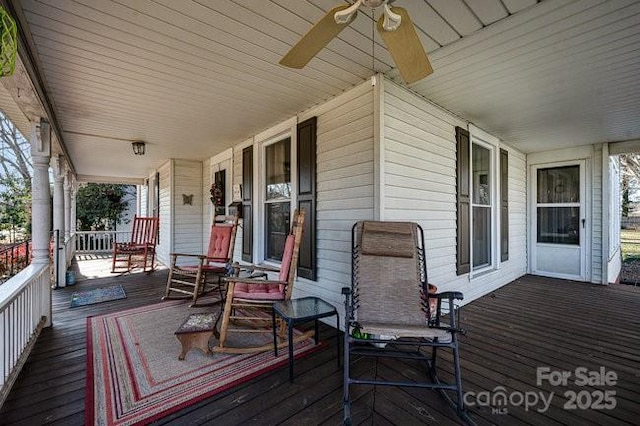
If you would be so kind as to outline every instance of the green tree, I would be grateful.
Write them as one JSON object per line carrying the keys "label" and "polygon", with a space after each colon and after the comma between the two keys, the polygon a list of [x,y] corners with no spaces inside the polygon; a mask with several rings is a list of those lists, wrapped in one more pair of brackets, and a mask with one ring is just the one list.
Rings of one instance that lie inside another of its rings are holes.
{"label": "green tree", "polygon": [[121,218],[127,206],[126,197],[128,185],[90,183],[79,187],[76,200],[77,202],[76,213],[78,229],[82,231],[97,230],[114,230],[117,224]]}
{"label": "green tree", "polygon": [[633,199],[637,198],[638,191],[640,190],[640,154],[634,154],[622,154],[619,156],[621,173],[622,211],[622,216],[627,217],[630,211],[630,204]]}
{"label": "green tree", "polygon": [[0,184],[3,189],[0,193],[0,229],[9,231],[10,244],[24,239],[25,235],[19,235],[22,233],[30,234],[31,224],[31,188],[28,182],[18,176],[12,175],[0,177]]}
{"label": "green tree", "polygon": [[29,143],[20,133],[13,123],[0,111],[0,230],[9,231],[9,242],[16,242],[17,236],[22,238],[30,236],[31,220],[31,182],[32,168]]}

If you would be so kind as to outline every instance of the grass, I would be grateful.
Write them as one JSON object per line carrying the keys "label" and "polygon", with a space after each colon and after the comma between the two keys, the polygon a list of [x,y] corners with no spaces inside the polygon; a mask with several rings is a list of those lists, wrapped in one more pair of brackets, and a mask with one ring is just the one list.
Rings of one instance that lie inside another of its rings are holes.
{"label": "grass", "polygon": [[640,230],[628,229],[622,229],[620,237],[621,237],[621,243],[622,257],[623,261],[634,260],[640,260]]}

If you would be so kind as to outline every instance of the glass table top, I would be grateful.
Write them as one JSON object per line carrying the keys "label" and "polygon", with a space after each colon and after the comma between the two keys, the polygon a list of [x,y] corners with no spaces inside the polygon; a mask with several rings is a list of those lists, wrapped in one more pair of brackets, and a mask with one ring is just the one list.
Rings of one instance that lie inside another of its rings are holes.
{"label": "glass table top", "polygon": [[284,302],[278,302],[274,304],[274,308],[280,315],[291,319],[312,318],[320,316],[328,316],[336,313],[336,308],[332,305],[325,301],[316,297],[303,297],[305,298],[294,299]]}

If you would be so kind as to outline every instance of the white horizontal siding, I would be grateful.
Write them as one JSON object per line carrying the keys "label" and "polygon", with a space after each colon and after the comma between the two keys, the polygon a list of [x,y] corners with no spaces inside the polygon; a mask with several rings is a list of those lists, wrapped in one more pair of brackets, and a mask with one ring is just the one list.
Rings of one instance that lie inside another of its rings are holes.
{"label": "white horizontal siding", "polygon": [[[374,103],[373,89],[370,84],[365,83],[329,102],[329,107],[321,106],[315,111],[318,117],[317,138],[317,253],[318,260],[317,282],[300,279],[296,288],[296,295],[316,295],[331,302],[341,309],[343,299],[340,288],[351,285],[351,229],[356,220],[373,219],[374,199]],[[313,109],[305,115],[315,115]]]}
{"label": "white horizontal siding", "polygon": [[[181,219],[174,222],[174,231],[172,252],[192,254],[201,254],[203,242],[203,181],[202,162],[190,160],[174,159],[173,195],[172,199],[174,216]],[[193,195],[192,205],[183,203],[183,195]]]}
{"label": "white horizontal siding", "polygon": [[[202,210],[201,208],[202,222],[202,245],[200,253],[206,253],[210,236],[210,224],[212,223],[213,209],[210,199],[210,188],[212,183],[212,169],[211,160],[209,159],[202,162],[202,179],[201,200]],[[228,179],[232,179],[230,175]]]}
{"label": "white horizontal siding", "polygon": [[593,152],[591,188],[591,213],[592,217],[591,222],[591,256],[590,260],[591,264],[591,282],[596,283],[603,283],[603,255],[608,257],[608,253],[603,253],[603,232],[608,232],[608,226],[603,226],[603,216],[602,212],[603,204],[603,189],[602,184],[603,180],[602,167],[602,144],[593,146]]}
{"label": "white horizontal siding", "polygon": [[[232,168],[233,184],[242,184],[242,149],[281,133],[290,128],[295,132],[295,123],[317,116],[317,213],[317,282],[298,278],[294,291],[294,298],[313,294],[335,304],[342,313],[343,299],[340,288],[350,285],[351,267],[351,229],[356,220],[373,219],[374,192],[374,99],[372,86],[366,82],[322,104],[301,113],[296,120],[286,120],[234,146]],[[241,245],[243,229],[239,227],[234,259],[241,260]],[[259,179],[264,170],[254,170],[254,185],[258,185]],[[261,235],[260,224],[255,224],[256,235]],[[254,247],[263,242],[254,240]],[[253,208],[261,209],[257,202]]]}
{"label": "white horizontal siding", "polygon": [[140,207],[139,216],[148,216],[149,212],[148,206],[149,198],[149,185],[138,185],[139,193],[138,191],[139,197]]}
{"label": "white horizontal siding", "polygon": [[386,220],[411,221],[419,223],[424,230],[429,281],[437,285],[443,290],[456,290],[465,293],[465,303],[508,283],[526,272],[526,163],[524,155],[503,145],[509,150],[509,208],[510,230],[510,259],[499,265],[499,271],[469,280],[468,274],[456,276],[456,153],[455,126],[468,127],[466,122],[405,89],[385,80],[384,89],[382,159],[383,210],[381,215]]}
{"label": "white horizontal siding", "polygon": [[156,256],[158,261],[166,265],[170,264],[169,254],[172,250],[172,227],[175,225],[173,221],[174,216],[172,210],[172,162],[170,161],[162,165],[157,171],[159,175],[159,236]]}

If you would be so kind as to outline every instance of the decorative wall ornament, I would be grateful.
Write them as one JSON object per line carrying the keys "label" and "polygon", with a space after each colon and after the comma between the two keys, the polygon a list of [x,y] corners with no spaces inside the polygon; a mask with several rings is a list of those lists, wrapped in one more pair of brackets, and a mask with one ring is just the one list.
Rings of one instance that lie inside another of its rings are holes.
{"label": "decorative wall ornament", "polygon": [[193,199],[194,195],[192,194],[186,195],[188,194],[182,194],[183,201],[183,205],[193,205]]}
{"label": "decorative wall ornament", "polygon": [[221,206],[224,204],[223,200],[224,194],[222,184],[219,182],[215,182],[211,185],[210,192],[211,196],[210,199],[211,201],[216,207]]}

